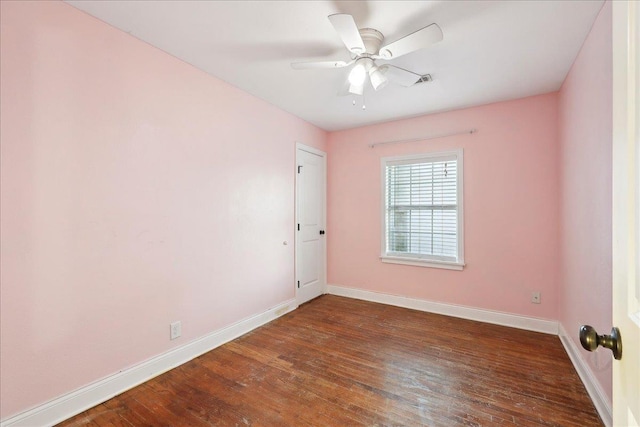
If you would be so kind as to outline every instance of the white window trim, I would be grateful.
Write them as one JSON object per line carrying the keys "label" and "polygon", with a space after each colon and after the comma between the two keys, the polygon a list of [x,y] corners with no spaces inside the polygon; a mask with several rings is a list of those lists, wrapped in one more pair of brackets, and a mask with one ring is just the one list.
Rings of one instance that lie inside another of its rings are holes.
{"label": "white window trim", "polygon": [[[463,161],[463,148],[457,150],[432,152],[413,155],[407,155],[381,158],[381,251],[380,258],[382,262],[388,263],[455,270],[462,271],[465,265],[464,258],[464,206],[463,172],[464,168]],[[389,255],[386,252],[386,226],[385,228],[386,214],[385,210],[386,196],[385,192],[386,184],[386,167],[389,162],[405,161],[410,162],[417,160],[445,157],[443,156],[455,156],[457,160],[457,190],[458,198],[457,202],[458,250],[458,258],[456,262],[448,261],[442,261],[430,258],[426,259],[405,256]]]}

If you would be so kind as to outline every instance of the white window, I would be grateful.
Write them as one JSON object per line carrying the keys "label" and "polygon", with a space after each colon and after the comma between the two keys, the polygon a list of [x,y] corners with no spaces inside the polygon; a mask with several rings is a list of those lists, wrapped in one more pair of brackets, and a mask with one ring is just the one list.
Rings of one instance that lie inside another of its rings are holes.
{"label": "white window", "polygon": [[382,261],[386,262],[461,270],[464,266],[463,245],[463,202],[462,198],[463,168],[463,156],[462,149],[454,151],[386,158],[382,159],[383,202],[382,217]]}

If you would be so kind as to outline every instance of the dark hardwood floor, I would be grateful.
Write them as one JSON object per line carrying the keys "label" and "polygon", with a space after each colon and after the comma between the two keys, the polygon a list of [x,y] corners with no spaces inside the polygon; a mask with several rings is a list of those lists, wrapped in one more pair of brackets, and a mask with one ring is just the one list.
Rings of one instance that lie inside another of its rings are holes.
{"label": "dark hardwood floor", "polygon": [[65,422],[60,426],[207,426],[211,425],[296,426],[398,426],[603,426],[598,415],[558,338],[553,336],[328,295],[304,304],[299,309]]}

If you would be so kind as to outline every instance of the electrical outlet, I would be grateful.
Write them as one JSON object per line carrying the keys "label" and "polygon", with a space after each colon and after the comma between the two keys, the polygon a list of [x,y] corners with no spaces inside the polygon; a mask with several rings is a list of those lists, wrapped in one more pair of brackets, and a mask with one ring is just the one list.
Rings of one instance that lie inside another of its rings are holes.
{"label": "electrical outlet", "polygon": [[541,302],[541,292],[539,291],[533,291],[531,294],[531,302],[535,304],[540,304]]}
{"label": "electrical outlet", "polygon": [[181,336],[181,321],[177,321],[170,324],[170,340],[173,340]]}

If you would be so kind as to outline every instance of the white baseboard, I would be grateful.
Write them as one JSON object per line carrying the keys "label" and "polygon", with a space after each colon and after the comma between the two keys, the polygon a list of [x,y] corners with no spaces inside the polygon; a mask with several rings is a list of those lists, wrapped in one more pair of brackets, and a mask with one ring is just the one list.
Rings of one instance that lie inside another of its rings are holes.
{"label": "white baseboard", "polygon": [[135,366],[88,385],[24,412],[18,414],[0,422],[0,427],[39,426],[51,426],[101,403],[121,393],[172,369],[281,316],[297,308],[295,298],[282,303],[277,306],[266,311],[243,320],[141,363]]}
{"label": "white baseboard", "polygon": [[559,337],[564,347],[576,370],[605,425],[609,427],[613,425],[612,414],[612,408],[607,397],[599,383],[594,376],[591,370],[580,355],[581,350],[568,335],[562,324],[559,324]]}
{"label": "white baseboard", "polygon": [[328,285],[326,290],[329,294],[391,305],[455,317],[522,329],[556,335],[558,334],[558,321],[528,317],[512,314],[463,306],[429,301],[382,293],[332,285]]}

